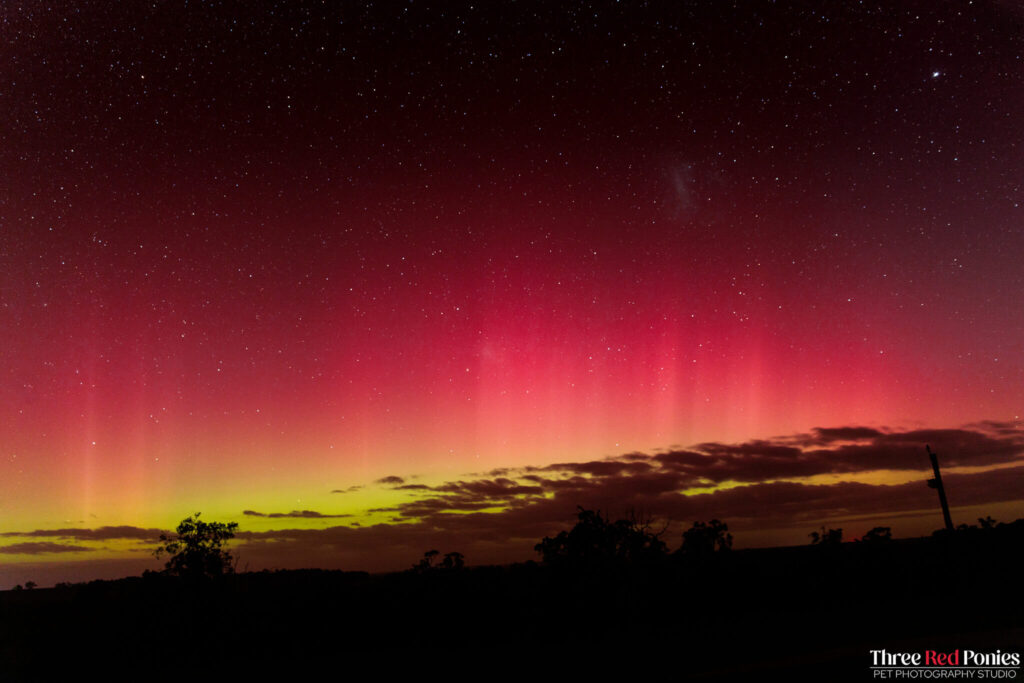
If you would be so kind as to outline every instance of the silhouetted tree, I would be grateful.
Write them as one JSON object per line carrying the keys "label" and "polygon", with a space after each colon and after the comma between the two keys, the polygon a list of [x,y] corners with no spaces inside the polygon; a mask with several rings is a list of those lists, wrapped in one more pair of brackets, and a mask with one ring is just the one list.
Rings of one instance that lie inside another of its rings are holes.
{"label": "silhouetted tree", "polygon": [[873,528],[867,532],[861,537],[860,541],[865,542],[872,543],[888,541],[892,541],[891,528],[889,527],[878,526]]}
{"label": "silhouetted tree", "polygon": [[28,590],[31,590],[37,587],[37,584],[33,581],[29,580],[31,581],[26,582],[24,587]]}
{"label": "silhouetted tree", "polygon": [[440,555],[440,551],[433,549],[425,552],[423,558],[412,567],[413,570],[423,572],[430,570],[434,567],[434,562],[438,555]]}
{"label": "silhouetted tree", "polygon": [[[959,534],[969,534],[974,535],[983,532],[990,532],[1007,525],[998,522],[990,516],[977,519],[978,525],[971,525],[963,523],[956,526],[955,531]],[[932,535],[942,535],[937,532]]]}
{"label": "silhouetted tree", "polygon": [[728,531],[728,525],[715,518],[707,523],[696,521],[690,529],[683,533],[683,540],[680,552],[685,555],[694,556],[708,556],[715,552],[730,551],[732,543],[732,536]]}
{"label": "silhouetted tree", "polygon": [[458,570],[463,568],[464,564],[464,554],[457,552],[450,552],[445,554],[444,558],[441,564],[441,569],[452,570]]}
{"label": "silhouetted tree", "polygon": [[176,530],[178,536],[173,539],[162,533],[160,537],[162,545],[153,552],[158,559],[165,554],[170,556],[165,565],[165,572],[172,575],[198,577],[213,577],[233,572],[232,555],[221,547],[233,537],[238,525],[235,521],[227,524],[216,522],[207,523],[199,520],[200,515],[197,511],[194,516],[188,517],[179,524]]}
{"label": "silhouetted tree", "polygon": [[442,561],[439,564],[436,562],[441,553],[435,549],[425,552],[423,558],[412,567],[413,571],[423,573],[435,570],[455,570],[462,569],[464,565],[464,555],[459,552],[450,552],[445,554]]}
{"label": "silhouetted tree", "polygon": [[811,545],[826,546],[838,545],[842,543],[842,529],[826,529],[823,525],[819,531],[810,532]]}
{"label": "silhouetted tree", "polygon": [[654,533],[650,527],[650,521],[638,519],[634,514],[630,519],[622,519],[612,522],[598,511],[593,511],[578,507],[578,521],[570,531],[563,531],[553,538],[546,537],[534,547],[545,563],[551,565],[601,566],[616,562],[634,562],[650,560],[666,554],[666,547],[659,537],[664,532]]}

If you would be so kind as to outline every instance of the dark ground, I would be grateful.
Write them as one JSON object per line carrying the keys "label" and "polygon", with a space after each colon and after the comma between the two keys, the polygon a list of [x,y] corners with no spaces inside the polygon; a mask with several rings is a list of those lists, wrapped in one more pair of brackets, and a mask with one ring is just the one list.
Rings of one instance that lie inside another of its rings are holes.
{"label": "dark ground", "polygon": [[158,574],[55,588],[0,592],[0,680],[50,680],[70,666],[79,674],[104,661],[114,668],[109,680],[156,679],[209,680],[218,664],[236,671],[257,671],[315,661],[343,668],[352,657],[394,653],[442,666],[457,666],[471,652],[501,651],[531,662],[549,661],[568,670],[613,662],[637,673],[667,661],[676,679],[872,680],[869,650],[975,649],[1020,652],[1024,643],[1024,610],[1021,587],[1024,522],[973,530],[940,537],[866,543],[718,552],[698,559],[669,556],[652,563],[552,568],[537,563],[381,575],[314,570],[244,573],[213,580],[187,581]]}

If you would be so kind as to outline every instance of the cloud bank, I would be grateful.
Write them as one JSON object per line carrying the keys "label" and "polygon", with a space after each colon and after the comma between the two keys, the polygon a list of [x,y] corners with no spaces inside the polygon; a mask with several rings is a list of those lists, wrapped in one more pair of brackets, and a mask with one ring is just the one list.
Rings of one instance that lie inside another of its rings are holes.
{"label": "cloud bank", "polygon": [[[388,520],[377,524],[350,524],[318,529],[281,529],[237,532],[235,549],[256,567],[316,566],[376,570],[405,569],[427,549],[460,550],[475,564],[532,559],[535,542],[573,524],[578,505],[622,517],[632,510],[673,523],[676,534],[695,520],[724,519],[739,538],[754,544],[765,530],[798,529],[802,532],[837,519],[864,517],[876,520],[938,514],[935,492],[924,484],[932,476],[924,445],[938,452],[952,508],[1013,503],[1024,503],[1024,431],[1015,423],[989,421],[953,429],[888,430],[854,425],[816,429],[803,433],[740,443],[709,442],[656,453],[629,453],[605,459],[496,470],[438,484],[407,484],[409,477],[394,475],[379,479],[375,484],[408,498],[392,505],[371,510]],[[40,537],[79,542],[117,539],[154,540],[161,531],[124,526],[4,533],[4,537]],[[90,548],[66,543],[18,543],[0,547],[0,553],[33,555],[82,551]],[[309,520],[351,517],[309,510],[269,513],[244,510],[245,517]],[[877,472],[894,472],[892,484],[868,483],[856,479]]]}

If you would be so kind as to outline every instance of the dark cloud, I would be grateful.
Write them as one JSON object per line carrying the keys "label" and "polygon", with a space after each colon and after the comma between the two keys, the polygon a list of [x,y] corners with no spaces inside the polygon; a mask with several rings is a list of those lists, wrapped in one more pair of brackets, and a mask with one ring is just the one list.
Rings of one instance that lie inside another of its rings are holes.
{"label": "dark cloud", "polygon": [[490,499],[511,497],[521,495],[531,495],[543,493],[542,487],[537,486],[519,485],[513,480],[506,478],[499,478],[492,480],[464,481],[454,482],[431,488],[430,490],[446,493],[484,497]]}
{"label": "dark cloud", "polygon": [[854,441],[865,440],[883,436],[883,432],[876,429],[865,427],[855,427],[821,428],[812,429],[819,443],[829,443],[839,441]]}
{"label": "dark cloud", "polygon": [[269,518],[295,518],[314,519],[345,518],[354,516],[350,514],[324,514],[316,511],[308,510],[302,510],[300,511],[294,510],[288,513],[264,513],[251,510],[244,510],[242,515]]}
{"label": "dark cloud", "polygon": [[348,487],[344,489],[335,489],[330,492],[333,493],[341,494],[354,492],[360,490],[365,487],[362,485],[354,485]]}
{"label": "dark cloud", "polygon": [[975,429],[1009,436],[1015,434],[1019,434],[1022,428],[1021,423],[1017,422],[996,421],[989,420],[965,426],[969,429]]}
{"label": "dark cloud", "polygon": [[493,477],[505,477],[515,470],[512,468],[495,468],[487,473],[486,476]]}
{"label": "dark cloud", "polygon": [[816,429],[813,441],[803,448],[791,444],[800,441],[798,437],[751,441],[739,444],[705,443],[686,451],[673,451],[652,456],[664,466],[689,475],[694,481],[720,483],[728,481],[753,482],[782,478],[796,478],[824,474],[845,474],[881,470],[925,471],[931,466],[923,448],[927,444],[941,454],[943,467],[994,465],[1012,463],[1024,455],[1024,434],[1020,429],[1002,432],[961,429],[884,432],[867,428]]}
{"label": "dark cloud", "polygon": [[639,452],[630,453],[624,454],[618,457],[619,460],[628,461],[626,462],[635,461],[642,461],[648,459],[650,456],[647,454]]}
{"label": "dark cloud", "polygon": [[[447,482],[436,486],[417,485],[396,487],[417,494],[414,500],[371,511],[393,513],[392,520],[445,533],[484,536],[496,544],[523,537],[538,538],[571,521],[577,505],[622,514],[637,508],[676,521],[717,517],[731,519],[738,529],[777,528],[842,516],[896,513],[934,508],[934,492],[923,485],[931,474],[925,444],[939,452],[951,493],[955,482],[959,490],[950,502],[959,506],[1019,500],[1023,489],[1014,487],[1024,468],[1006,466],[1020,462],[1024,449],[1024,432],[1005,424],[985,423],[972,428],[894,431],[855,426],[813,429],[812,433],[738,443],[706,442],[693,447],[654,454],[630,453],[620,457],[586,462],[563,462],[543,467],[503,468],[500,476]],[[820,474],[854,475],[881,470],[920,472],[920,482],[888,486],[849,482],[816,485],[802,480]],[[1004,466],[996,473],[958,474],[951,469],[957,466]],[[690,489],[726,485],[717,491],[697,495],[684,493]]]}
{"label": "dark cloud", "polygon": [[[450,548],[465,553],[474,563],[505,562],[534,558],[533,544],[570,526],[578,507],[601,509],[613,516],[627,516],[631,509],[673,523],[670,540],[678,541],[678,535],[692,520],[718,518],[727,521],[733,531],[755,539],[762,531],[793,529],[789,536],[800,543],[806,532],[832,520],[865,517],[883,521],[931,514],[937,529],[941,524],[935,492],[921,480],[895,485],[877,485],[855,482],[816,484],[793,482],[756,483],[697,495],[684,495],[651,475],[646,481],[631,481],[625,477],[610,477],[587,489],[559,491],[550,496],[519,499],[498,512],[473,511],[470,504],[453,513],[448,502],[433,497],[404,508],[395,522],[360,527],[336,526],[325,529],[293,529],[238,533],[244,558],[265,558],[272,566],[283,557],[306,558],[307,565],[330,561],[352,569],[387,570],[405,568],[427,548]],[[956,520],[958,509],[968,507],[1020,500],[1024,485],[1024,466],[967,474],[948,474],[945,478]]]}
{"label": "dark cloud", "polygon": [[70,539],[81,541],[100,541],[126,539],[132,539],[146,541],[156,541],[164,531],[157,529],[149,529],[130,526],[106,526],[95,529],[67,528],[48,530],[37,530],[25,532],[8,532],[0,533],[1,537],[46,537]]}
{"label": "dark cloud", "polygon": [[587,474],[595,476],[606,476],[625,473],[639,473],[651,469],[651,464],[633,457],[629,461],[613,460],[607,460],[578,463],[560,463],[541,468],[531,468],[535,471],[557,471],[575,474]]}
{"label": "dark cloud", "polygon": [[25,542],[4,546],[0,546],[0,553],[5,554],[21,554],[34,555],[52,553],[59,553],[82,552],[94,551],[96,549],[83,546],[50,542]]}
{"label": "dark cloud", "polygon": [[[808,433],[737,443],[712,442],[650,454],[632,452],[619,457],[585,462],[565,462],[543,467],[505,468],[436,485],[409,484],[396,475],[379,481],[410,496],[408,500],[368,511],[388,514],[389,522],[370,525],[236,532],[241,558],[255,566],[319,566],[382,571],[406,568],[428,548],[463,551],[473,563],[506,562],[534,557],[533,544],[572,525],[578,506],[602,510],[615,518],[634,512],[673,523],[673,535],[694,520],[723,519],[740,538],[755,539],[787,528],[791,542],[804,542],[805,532],[834,520],[873,519],[872,525],[902,519],[941,526],[935,491],[924,484],[931,475],[925,444],[938,453],[955,520],[967,506],[1021,505],[1024,489],[1024,431],[1009,423],[984,422],[958,429],[897,431],[854,426],[815,429]],[[95,530],[70,529],[3,534],[7,536],[43,536],[81,540],[116,538],[153,539],[160,531],[130,527],[106,527]],[[825,483],[807,477],[826,474],[854,477],[879,470],[897,470],[908,483],[883,485],[849,481]],[[313,519],[339,517],[315,512],[263,513],[247,510],[245,515],[268,518]],[[971,473],[955,471],[961,466],[997,468]],[[697,488],[715,488],[705,493],[686,493]]]}

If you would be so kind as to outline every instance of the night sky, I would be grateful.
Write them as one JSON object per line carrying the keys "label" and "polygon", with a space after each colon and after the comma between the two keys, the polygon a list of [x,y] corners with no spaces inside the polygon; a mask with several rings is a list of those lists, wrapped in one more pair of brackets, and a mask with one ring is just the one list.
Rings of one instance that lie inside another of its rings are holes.
{"label": "night sky", "polygon": [[431,547],[463,551],[469,564],[532,559],[534,542],[570,524],[579,503],[622,515],[631,505],[682,525],[719,515],[735,532],[737,547],[801,542],[822,523],[844,527],[850,538],[884,522],[900,537],[941,527],[924,444],[940,452],[956,522],[1024,516],[1024,270],[1024,10],[1016,2],[752,2],[594,2],[360,3],[290,2],[14,3],[0,9],[0,585],[117,574],[160,566],[149,555],[156,535],[199,509],[207,519],[240,522],[240,556],[253,569],[288,565],[401,570]]}

